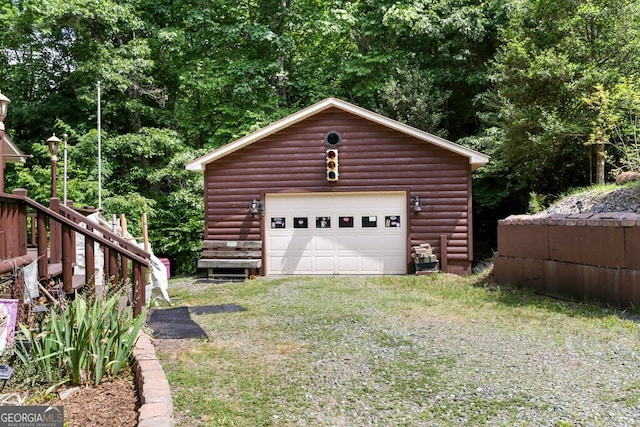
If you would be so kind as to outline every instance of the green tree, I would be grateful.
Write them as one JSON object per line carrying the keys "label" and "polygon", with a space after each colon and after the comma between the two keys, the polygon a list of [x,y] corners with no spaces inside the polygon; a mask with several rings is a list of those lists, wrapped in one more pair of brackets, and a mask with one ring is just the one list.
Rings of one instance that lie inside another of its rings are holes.
{"label": "green tree", "polygon": [[[0,75],[0,89],[14,101],[6,127],[24,152],[35,155],[25,166],[11,167],[9,180],[44,202],[48,197],[49,157],[43,142],[52,132],[69,134],[69,198],[81,205],[97,205],[97,82],[101,83],[104,206],[136,218],[141,210],[147,210],[160,231],[150,231],[156,251],[185,261],[194,257],[202,238],[202,177],[186,173],[182,165],[197,155],[231,141],[327,96],[338,97],[454,140],[477,132],[478,93],[487,89],[487,61],[497,50],[498,31],[512,6],[510,0],[406,0],[246,0],[192,0],[186,3],[167,0],[13,0],[0,4],[0,21],[6,26],[0,34],[0,64],[6,72]],[[488,138],[464,142],[481,147]]]}
{"label": "green tree", "polygon": [[174,114],[171,125],[183,135],[185,143],[193,147],[215,148],[280,117],[279,109],[286,97],[284,90],[286,75],[283,69],[283,62],[289,42],[284,30],[284,23],[289,9],[284,1],[253,1],[239,2],[194,0],[187,8],[179,2],[166,2],[162,3],[141,1],[142,14],[149,17],[148,26],[153,35],[150,41],[155,56],[160,79],[173,91],[168,103]]}
{"label": "green tree", "polygon": [[[640,71],[638,63],[634,58],[640,47],[640,4],[631,0],[596,0],[580,1],[534,0],[524,2],[512,2],[514,8],[509,21],[502,32],[502,44],[493,62],[491,75],[493,87],[483,98],[488,109],[483,117],[488,127],[495,126],[501,131],[486,132],[484,144],[495,157],[491,161],[501,163],[491,168],[491,172],[500,173],[508,188],[493,192],[496,197],[486,199],[494,206],[512,202],[505,199],[516,199],[524,211],[530,192],[546,195],[557,195],[570,187],[587,185],[593,180],[592,151],[584,148],[591,132],[592,114],[583,101],[596,84],[611,85],[623,77],[633,75]],[[488,169],[478,177],[478,183],[490,194],[495,181],[501,178],[490,174]],[[487,143],[487,136],[494,137]]]}
{"label": "green tree", "polygon": [[611,109],[609,92],[604,89],[601,85],[597,85],[591,97],[585,99],[586,104],[595,112],[596,116],[593,126],[592,132],[586,145],[594,145],[596,153],[596,167],[595,178],[596,184],[605,184],[605,170],[606,154],[605,145],[611,137],[611,133],[615,124],[618,120],[615,116]]}
{"label": "green tree", "polygon": [[[510,2],[506,0],[494,0],[479,2],[475,0],[438,0],[426,1],[394,2],[384,15],[383,23],[394,36],[393,51],[397,53],[393,60],[400,72],[389,71],[384,89],[388,89],[389,85],[398,87],[402,93],[396,91],[384,92],[382,98],[388,106],[392,106],[405,96],[408,109],[401,117],[414,110],[413,115],[422,116],[426,121],[411,121],[414,126],[456,139],[474,134],[478,129],[477,112],[478,104],[475,99],[478,94],[488,89],[487,64],[494,55],[498,46],[498,32],[507,19]],[[393,114],[395,108],[384,108],[385,112]],[[430,113],[425,117],[422,112],[426,107]],[[432,123],[435,117],[440,118],[440,123]]]}
{"label": "green tree", "polygon": [[[25,186],[31,196],[46,204],[49,197],[49,154],[43,141],[53,132],[70,134],[68,184],[69,198],[79,206],[98,205],[97,162],[97,82],[101,83],[102,92],[103,188],[104,208],[127,214],[133,228],[139,228],[139,213],[144,210],[156,216],[154,226],[169,228],[175,226],[162,213],[179,211],[184,214],[202,199],[201,178],[187,173],[182,164],[196,155],[185,146],[181,137],[173,131],[155,128],[172,124],[167,111],[168,91],[156,83],[170,80],[158,70],[149,38],[149,28],[140,17],[136,1],[94,0],[45,0],[39,1],[13,0],[0,5],[0,19],[6,27],[0,34],[0,63],[6,71],[0,75],[0,87],[13,101],[6,127],[22,149],[33,156],[26,165],[11,168],[7,189]],[[193,228],[181,230],[182,236],[151,232],[153,246],[175,249],[173,253],[162,253],[177,259],[184,258],[179,239],[187,239],[185,246],[193,252],[193,241],[201,241],[202,224],[187,221]],[[202,218],[201,208],[194,208],[196,218]],[[184,263],[185,269],[195,269],[195,263]],[[174,191],[183,194],[179,199],[174,196]],[[63,180],[59,179],[59,196]],[[170,245],[164,239],[175,239]],[[159,38],[153,33],[153,43]],[[171,203],[185,203],[183,207]]]}
{"label": "green tree", "polygon": [[604,180],[604,166],[605,160],[609,161],[614,176],[624,171],[640,172],[640,140],[639,136],[640,128],[640,85],[636,79],[623,79],[610,90],[605,89],[602,85],[597,85],[590,97],[586,97],[584,101],[595,114],[592,124],[592,132],[587,144],[597,146],[599,164],[598,173],[599,179]]}
{"label": "green tree", "polygon": [[148,212],[149,224],[149,235],[152,248],[157,255],[172,258],[175,262],[179,273],[190,272],[195,269],[198,252],[201,248],[204,220],[202,176],[186,171],[184,164],[195,157],[195,151],[185,145],[179,135],[175,131],[155,128],[142,128],[138,132],[105,138],[104,146],[105,168],[105,187],[109,189],[104,202],[105,212],[118,215],[125,212],[134,235],[141,236],[141,213]]}

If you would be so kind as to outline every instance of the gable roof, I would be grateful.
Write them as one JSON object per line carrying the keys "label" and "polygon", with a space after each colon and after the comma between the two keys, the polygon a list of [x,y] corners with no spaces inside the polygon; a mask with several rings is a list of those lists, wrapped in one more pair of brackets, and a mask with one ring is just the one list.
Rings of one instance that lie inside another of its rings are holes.
{"label": "gable roof", "polygon": [[13,143],[9,137],[5,134],[3,139],[4,147],[4,158],[5,162],[10,162],[15,163],[22,162],[24,163],[29,156],[28,156],[21,152],[21,150]]}
{"label": "gable roof", "polygon": [[488,162],[489,157],[481,153],[434,135],[349,103],[335,98],[327,98],[321,101],[232,142],[225,145],[191,161],[186,164],[186,169],[195,172],[203,172],[208,164],[290,126],[325,110],[333,107],[414,137],[468,158],[472,171]]}

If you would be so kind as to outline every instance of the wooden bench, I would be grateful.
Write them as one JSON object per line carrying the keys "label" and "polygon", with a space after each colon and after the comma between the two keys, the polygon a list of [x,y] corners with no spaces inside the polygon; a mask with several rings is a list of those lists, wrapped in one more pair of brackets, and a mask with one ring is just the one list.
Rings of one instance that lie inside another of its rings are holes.
{"label": "wooden bench", "polygon": [[[207,268],[209,278],[232,277],[244,277],[245,279],[255,275],[257,270],[262,266],[262,241],[236,241],[214,240],[205,240],[203,243],[203,251],[202,258],[198,260],[198,268]],[[243,273],[237,271],[242,269]]]}

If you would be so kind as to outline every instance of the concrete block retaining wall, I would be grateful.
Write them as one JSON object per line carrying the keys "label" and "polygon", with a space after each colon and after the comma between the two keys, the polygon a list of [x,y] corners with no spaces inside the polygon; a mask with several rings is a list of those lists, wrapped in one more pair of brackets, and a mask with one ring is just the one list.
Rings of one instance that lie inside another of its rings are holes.
{"label": "concrete block retaining wall", "polygon": [[155,348],[149,336],[143,332],[140,332],[133,350],[133,366],[138,388],[138,392],[141,405],[138,411],[138,427],[172,427],[174,423],[173,404],[170,386],[156,353]]}
{"label": "concrete block retaining wall", "polygon": [[563,217],[512,216],[498,222],[498,253],[494,259],[494,277],[499,284],[517,284],[550,296],[581,299],[593,299],[621,308],[640,304],[640,215],[631,213],[600,213],[596,214],[582,214]]}

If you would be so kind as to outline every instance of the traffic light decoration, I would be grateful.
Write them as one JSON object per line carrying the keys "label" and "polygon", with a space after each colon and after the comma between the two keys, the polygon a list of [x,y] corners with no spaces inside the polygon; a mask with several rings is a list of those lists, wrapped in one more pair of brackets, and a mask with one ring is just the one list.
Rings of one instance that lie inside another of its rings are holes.
{"label": "traffic light decoration", "polygon": [[332,182],[338,181],[339,176],[338,171],[338,149],[326,149],[326,173],[327,181]]}

